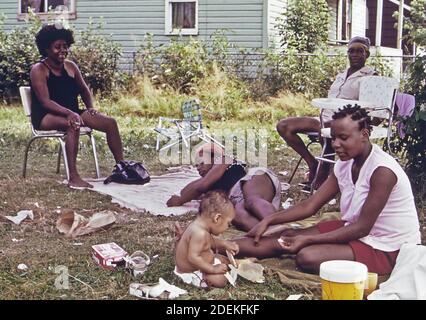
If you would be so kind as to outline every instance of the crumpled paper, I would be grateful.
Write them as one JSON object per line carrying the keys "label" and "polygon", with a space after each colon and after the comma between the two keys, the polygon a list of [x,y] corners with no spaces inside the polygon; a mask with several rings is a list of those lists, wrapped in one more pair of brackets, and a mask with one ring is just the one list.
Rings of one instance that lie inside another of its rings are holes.
{"label": "crumpled paper", "polygon": [[238,267],[239,268],[235,268],[231,263],[229,266],[231,270],[231,274],[235,273],[240,276],[252,282],[259,283],[263,283],[265,282],[265,278],[263,274],[264,268],[262,265],[254,262],[253,258],[248,258],[250,259],[242,259],[236,260]]}
{"label": "crumpled paper", "polygon": [[67,236],[72,238],[94,232],[115,222],[116,218],[113,212],[106,211],[95,213],[92,217],[88,218],[85,217],[72,211],[63,212],[56,222],[56,226],[59,231]]}
{"label": "crumpled paper", "polygon": [[148,297],[157,298],[174,299],[180,296],[180,295],[187,294],[187,291],[176,286],[170,284],[162,278],[160,276],[158,284],[152,286],[145,284],[131,283],[129,287],[129,294],[142,298],[150,298]]}
{"label": "crumpled paper", "polygon": [[9,220],[18,225],[24,220],[28,217],[32,220],[34,219],[33,211],[31,210],[22,210],[18,212],[16,216],[5,216],[5,218]]}

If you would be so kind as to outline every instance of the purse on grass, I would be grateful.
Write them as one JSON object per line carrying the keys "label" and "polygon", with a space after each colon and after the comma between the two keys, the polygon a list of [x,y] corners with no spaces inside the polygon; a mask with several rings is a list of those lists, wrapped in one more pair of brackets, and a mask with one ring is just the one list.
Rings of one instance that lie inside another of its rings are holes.
{"label": "purse on grass", "polygon": [[138,184],[142,185],[148,183],[150,180],[150,176],[148,171],[142,163],[133,161],[123,160],[117,163],[114,168],[113,173],[109,177],[104,180],[104,184],[109,184],[107,183],[113,182],[125,184]]}

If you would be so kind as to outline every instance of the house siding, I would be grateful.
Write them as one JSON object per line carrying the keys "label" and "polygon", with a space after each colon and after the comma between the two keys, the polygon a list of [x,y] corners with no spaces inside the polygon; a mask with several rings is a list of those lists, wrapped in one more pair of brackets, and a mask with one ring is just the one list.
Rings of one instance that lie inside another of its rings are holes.
{"label": "house siding", "polygon": [[273,47],[278,48],[280,45],[280,37],[277,28],[275,27],[277,23],[277,19],[281,14],[286,6],[287,6],[288,0],[267,0],[268,10],[268,18],[266,22],[267,24],[268,35],[267,39],[268,43],[268,47]]}
{"label": "house siding", "polygon": [[18,24],[17,20],[16,19],[18,8],[18,1],[12,0],[1,0],[0,3],[0,15],[2,14],[6,15],[6,19],[5,19],[3,27],[5,31],[9,31],[10,30]]}
{"label": "house siding", "polygon": [[[77,19],[70,21],[79,31],[86,28],[90,18],[93,18],[94,22],[99,22],[102,16],[104,24],[102,33],[106,35],[112,35],[113,40],[118,41],[123,47],[123,51],[135,51],[144,40],[145,33],[153,33],[155,46],[170,42],[171,36],[165,35],[165,0],[142,0],[76,0]],[[198,9],[198,35],[192,37],[204,40],[210,40],[211,35],[218,29],[226,29],[226,35],[230,41],[241,47],[254,48],[262,48],[263,8],[263,0],[199,0]],[[4,27],[6,31],[25,23],[16,19],[16,15],[18,4],[18,0],[0,0],[0,11],[7,15]]]}

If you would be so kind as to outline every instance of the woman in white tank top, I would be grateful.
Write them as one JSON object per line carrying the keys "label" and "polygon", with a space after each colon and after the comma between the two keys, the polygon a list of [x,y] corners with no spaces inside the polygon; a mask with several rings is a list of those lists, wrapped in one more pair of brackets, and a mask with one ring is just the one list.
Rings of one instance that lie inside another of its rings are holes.
{"label": "woman in white tank top", "polygon": [[[305,271],[318,273],[320,264],[325,261],[334,260],[354,260],[366,264],[370,272],[389,274],[395,264],[400,247],[405,243],[421,243],[418,218],[410,183],[407,176],[400,166],[392,157],[370,142],[371,121],[366,111],[358,106],[347,106],[334,114],[331,126],[332,145],[340,159],[335,165],[334,170],[323,185],[310,198],[287,210],[280,211],[264,219],[249,232],[248,237],[235,241],[240,245],[239,256],[255,256],[261,258],[276,256],[286,253],[295,253],[298,266]],[[335,197],[339,192],[341,196],[340,205],[342,220],[327,221],[306,229],[288,230],[277,236],[262,237],[268,226],[306,219],[314,214],[325,204]]]}

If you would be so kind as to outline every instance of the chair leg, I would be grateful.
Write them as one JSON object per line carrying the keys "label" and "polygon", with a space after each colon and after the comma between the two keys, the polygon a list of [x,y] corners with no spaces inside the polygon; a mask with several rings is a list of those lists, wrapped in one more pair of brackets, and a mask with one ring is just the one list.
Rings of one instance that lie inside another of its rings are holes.
{"label": "chair leg", "polygon": [[97,155],[96,149],[94,136],[91,134],[89,135],[92,147],[93,155],[95,164],[96,174],[96,175],[99,180],[100,176],[100,172],[98,160]]}
{"label": "chair leg", "polygon": [[[289,185],[290,184],[292,180],[294,177],[294,176],[298,169],[303,158],[301,157],[300,157],[294,169],[293,170],[291,175],[288,181]],[[315,140],[311,141],[306,145],[306,148],[309,148],[310,145],[314,143],[319,143],[319,141],[313,141]]]}
{"label": "chair leg", "polygon": [[221,147],[221,148],[225,148],[223,144],[222,144],[217,140],[215,139],[211,136],[203,132],[203,137],[207,137],[209,139],[214,143]]}
{"label": "chair leg", "polygon": [[62,138],[59,138],[59,140],[63,156],[64,160],[64,164],[66,172],[67,179],[68,181],[70,180],[70,176],[68,162],[67,155],[66,151],[65,142]]}
{"label": "chair leg", "polygon": [[324,157],[329,155],[327,153],[326,155],[327,145],[327,139],[324,139],[324,144],[321,153],[320,157],[317,157],[318,163],[313,181],[312,181],[310,189],[310,194],[312,195],[315,189],[316,181],[317,183],[319,173],[322,165],[323,165],[323,161],[324,162],[334,163],[334,161],[329,160]]}
{"label": "chair leg", "polygon": [[289,185],[290,184],[300,164],[303,158],[301,157],[299,157],[299,159],[294,169],[293,170],[291,175],[288,181]]}
{"label": "chair leg", "polygon": [[24,179],[26,176],[26,171],[28,155],[29,150],[31,143],[38,138],[34,137],[32,138],[31,138],[26,147],[24,157],[23,169],[23,173],[22,174]]}
{"label": "chair leg", "polygon": [[183,140],[180,138],[178,139],[172,143],[169,143],[163,146],[159,151],[163,151],[169,148],[170,148],[175,145],[180,143]]}
{"label": "chair leg", "polygon": [[156,144],[156,151],[159,151],[160,147],[159,149],[160,143],[160,136],[159,135],[161,134],[157,133]]}
{"label": "chair leg", "polygon": [[61,155],[61,145],[59,145],[58,152],[57,164],[57,168],[56,173],[59,174],[60,172]]}

